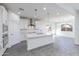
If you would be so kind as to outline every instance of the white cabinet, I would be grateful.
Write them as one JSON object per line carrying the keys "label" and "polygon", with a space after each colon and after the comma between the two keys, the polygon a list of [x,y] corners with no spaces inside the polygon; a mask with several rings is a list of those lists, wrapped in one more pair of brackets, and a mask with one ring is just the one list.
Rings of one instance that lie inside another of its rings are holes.
{"label": "white cabinet", "polygon": [[20,42],[21,41],[20,36],[20,27],[19,20],[20,20],[19,16],[14,13],[13,14],[10,10],[9,12],[9,47],[11,47],[16,44]]}
{"label": "white cabinet", "polygon": [[31,38],[26,38],[27,44],[27,49],[28,51],[39,47],[44,46],[49,44],[54,43],[52,36],[53,35],[43,35],[45,36],[42,36],[38,37],[40,36],[36,37],[31,37],[33,38],[29,37]]}
{"label": "white cabinet", "polygon": [[0,55],[2,55],[8,46],[8,21],[7,23],[8,19],[6,18],[8,18],[8,14],[6,9],[4,8],[6,7],[0,6]]}
{"label": "white cabinet", "polygon": [[16,44],[20,41],[20,37],[19,39],[20,35],[19,37],[20,34],[18,22],[13,21],[9,21],[9,47],[10,47]]}

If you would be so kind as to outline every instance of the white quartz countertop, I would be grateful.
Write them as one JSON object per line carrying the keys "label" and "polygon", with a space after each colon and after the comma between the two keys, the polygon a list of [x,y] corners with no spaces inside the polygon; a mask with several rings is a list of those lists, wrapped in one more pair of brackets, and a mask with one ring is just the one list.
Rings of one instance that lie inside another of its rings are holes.
{"label": "white quartz countertop", "polygon": [[49,36],[53,34],[48,35],[50,34],[26,34],[26,38],[34,38],[38,37]]}
{"label": "white quartz countertop", "polygon": [[31,33],[23,35],[27,38],[35,38],[47,36],[52,36],[52,34],[40,34],[34,33]]}
{"label": "white quartz countertop", "polygon": [[34,32],[36,33],[29,33],[24,31],[23,30],[22,35],[24,35],[25,38],[34,38],[47,36],[52,36],[52,34],[50,33],[40,33]]}

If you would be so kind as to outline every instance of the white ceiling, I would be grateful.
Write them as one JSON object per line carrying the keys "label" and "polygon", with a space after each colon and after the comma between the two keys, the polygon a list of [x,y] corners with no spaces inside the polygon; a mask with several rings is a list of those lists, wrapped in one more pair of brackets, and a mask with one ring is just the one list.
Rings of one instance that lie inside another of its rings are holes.
{"label": "white ceiling", "polygon": [[60,3],[62,4],[58,4],[68,10],[74,14],[76,14],[77,11],[79,11],[79,3]]}
{"label": "white ceiling", "polygon": [[[20,15],[21,16],[30,17],[34,18],[35,16],[34,17],[35,13],[36,13],[38,14],[37,15],[36,17],[40,19],[45,19],[43,18],[52,17],[50,18],[54,17],[65,16],[71,15],[71,13],[70,13],[63,8],[62,8],[56,4],[54,3],[5,3],[4,5],[10,10],[18,14],[19,10],[19,8],[25,9],[24,10]],[[44,7],[46,7],[46,11],[43,10]],[[36,8],[37,10],[37,12],[36,12],[35,11]],[[49,14],[49,15],[48,16],[48,14]]]}
{"label": "white ceiling", "polygon": [[71,8],[75,10],[79,10],[79,3],[63,3],[61,4]]}

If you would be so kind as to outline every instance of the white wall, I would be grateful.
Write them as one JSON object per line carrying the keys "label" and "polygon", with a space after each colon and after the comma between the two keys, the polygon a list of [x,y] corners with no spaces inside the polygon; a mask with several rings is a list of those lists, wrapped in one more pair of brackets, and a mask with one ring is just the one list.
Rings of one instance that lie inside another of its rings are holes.
{"label": "white wall", "polygon": [[43,19],[44,20],[41,20],[37,21],[36,26],[36,28],[40,30],[44,33],[48,32],[47,31],[47,27],[45,26],[50,25],[48,21]]}
{"label": "white wall", "polygon": [[[56,32],[57,36],[61,36],[70,37],[74,38],[74,30],[75,32],[74,24],[74,20],[75,20],[73,16],[69,15],[71,16],[61,17],[55,18],[57,17],[48,19],[39,20],[37,24],[37,27],[43,31],[43,32],[47,32],[47,30],[46,26],[49,25],[51,26],[54,33],[55,35],[55,30],[56,28]],[[73,31],[71,32],[67,32],[61,31],[61,24],[65,23],[63,24],[68,24],[72,25],[73,29]]]}
{"label": "white wall", "polygon": [[29,20],[27,19],[20,19],[20,29],[28,29]]}
{"label": "white wall", "polygon": [[75,24],[75,44],[78,44],[79,46],[79,11],[76,12]]}

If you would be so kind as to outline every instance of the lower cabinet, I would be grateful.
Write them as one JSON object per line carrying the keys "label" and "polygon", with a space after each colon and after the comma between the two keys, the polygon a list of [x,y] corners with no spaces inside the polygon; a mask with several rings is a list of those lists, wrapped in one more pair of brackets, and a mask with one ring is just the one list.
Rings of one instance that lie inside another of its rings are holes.
{"label": "lower cabinet", "polygon": [[26,42],[27,40],[27,49],[28,51],[36,48],[50,44],[54,42],[52,36],[53,35],[47,35],[39,37],[27,38]]}

